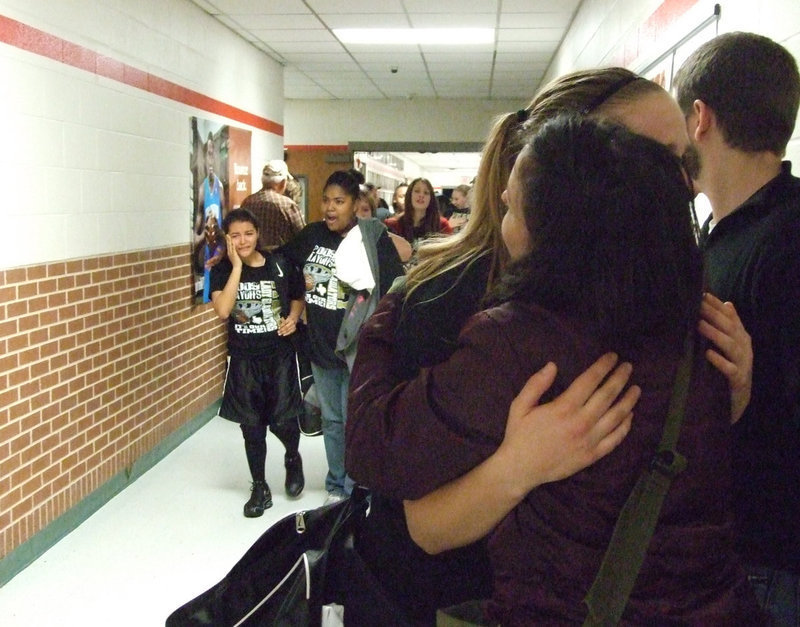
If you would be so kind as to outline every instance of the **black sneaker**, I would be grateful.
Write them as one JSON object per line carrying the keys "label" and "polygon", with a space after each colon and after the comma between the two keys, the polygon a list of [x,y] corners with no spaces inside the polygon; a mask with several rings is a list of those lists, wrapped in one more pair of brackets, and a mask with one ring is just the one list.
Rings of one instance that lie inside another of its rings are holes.
{"label": "black sneaker", "polygon": [[304,477],[301,457],[298,451],[292,454],[287,453],[285,456],[285,466],[286,470],[285,489],[288,496],[294,498],[300,495],[304,488]]}
{"label": "black sneaker", "polygon": [[252,489],[250,498],[244,506],[244,516],[249,518],[260,517],[264,511],[272,506],[272,501],[270,489],[265,481],[255,481],[252,485]]}

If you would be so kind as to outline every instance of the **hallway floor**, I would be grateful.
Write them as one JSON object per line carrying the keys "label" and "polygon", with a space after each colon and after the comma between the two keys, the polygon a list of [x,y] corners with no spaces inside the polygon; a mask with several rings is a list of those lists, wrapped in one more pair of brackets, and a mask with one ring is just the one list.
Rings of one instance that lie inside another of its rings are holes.
{"label": "hallway floor", "polygon": [[117,496],[0,589],[0,624],[4,627],[91,627],[103,625],[146,627],[163,625],[168,614],[221,579],[267,527],[289,513],[321,506],[325,498],[324,479],[327,468],[322,437],[301,437],[301,449],[307,486],[299,499],[289,500],[284,493],[283,447],[273,435],[268,435],[267,478],[273,497],[273,506],[260,518],[246,519],[241,510],[249,496],[250,482],[239,425],[215,417]]}

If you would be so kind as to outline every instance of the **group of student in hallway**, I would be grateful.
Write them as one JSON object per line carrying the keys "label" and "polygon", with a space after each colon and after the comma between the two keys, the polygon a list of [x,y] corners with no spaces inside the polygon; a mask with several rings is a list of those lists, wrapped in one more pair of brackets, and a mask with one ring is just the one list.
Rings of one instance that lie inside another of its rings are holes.
{"label": "group of student in hallway", "polygon": [[[597,573],[619,514],[639,475],[655,456],[685,343],[694,348],[685,413],[677,447],[687,466],[673,479],[622,618],[623,624],[797,625],[800,611],[800,182],[783,159],[797,119],[800,85],[797,63],[785,48],[760,35],[730,32],[703,44],[685,61],[675,78],[677,101],[658,85],[623,68],[585,70],[562,76],[541,89],[526,108],[498,117],[486,142],[471,197],[470,219],[452,235],[427,180],[411,181],[402,213],[382,220],[356,213],[366,191],[351,171],[333,172],[324,185],[321,220],[301,227],[281,242],[263,243],[265,202],[246,201],[223,218],[227,256],[210,271],[213,308],[227,323],[230,360],[220,415],[241,424],[253,487],[243,513],[258,517],[272,502],[264,477],[267,427],[285,445],[286,493],[294,497],[304,488],[296,416],[300,395],[294,359],[298,345],[308,352],[322,412],[329,501],[345,498],[357,482],[371,490],[370,513],[355,546],[395,605],[397,625],[433,625],[437,608],[451,607],[478,624],[531,625],[582,622],[588,614],[584,599]],[[696,191],[708,196],[713,212],[701,229],[690,206]],[[270,162],[269,172],[286,170],[284,162]]]}

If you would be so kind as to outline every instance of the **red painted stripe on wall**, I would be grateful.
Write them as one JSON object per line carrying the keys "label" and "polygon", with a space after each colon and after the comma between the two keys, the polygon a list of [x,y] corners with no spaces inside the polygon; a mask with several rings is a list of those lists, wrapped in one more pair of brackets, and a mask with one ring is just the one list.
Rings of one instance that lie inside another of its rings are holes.
{"label": "red painted stripe on wall", "polygon": [[667,27],[678,18],[699,2],[699,0],[666,0],[648,19],[646,23],[651,25],[654,29],[663,29]]}
{"label": "red painted stripe on wall", "polygon": [[216,114],[251,126],[282,137],[284,133],[283,125],[233,106],[116,60],[4,16],[0,15],[0,41],[9,45],[142,90],[189,106]]}
{"label": "red painted stripe on wall", "polygon": [[643,54],[653,50],[660,40],[660,36],[679,18],[701,0],[665,0],[650,16],[647,20],[626,38],[620,45],[620,49],[611,64],[627,67]]}

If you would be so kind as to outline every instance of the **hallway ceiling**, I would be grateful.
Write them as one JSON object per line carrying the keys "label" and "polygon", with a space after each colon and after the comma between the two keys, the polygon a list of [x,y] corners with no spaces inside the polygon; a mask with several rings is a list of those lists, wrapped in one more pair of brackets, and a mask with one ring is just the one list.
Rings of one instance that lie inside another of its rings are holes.
{"label": "hallway ceiling", "polygon": [[[407,99],[411,98],[528,99],[540,82],[582,0],[191,0],[196,4],[285,67],[285,97],[289,99]],[[494,42],[475,46],[344,44],[333,35],[333,28],[495,28]]]}

